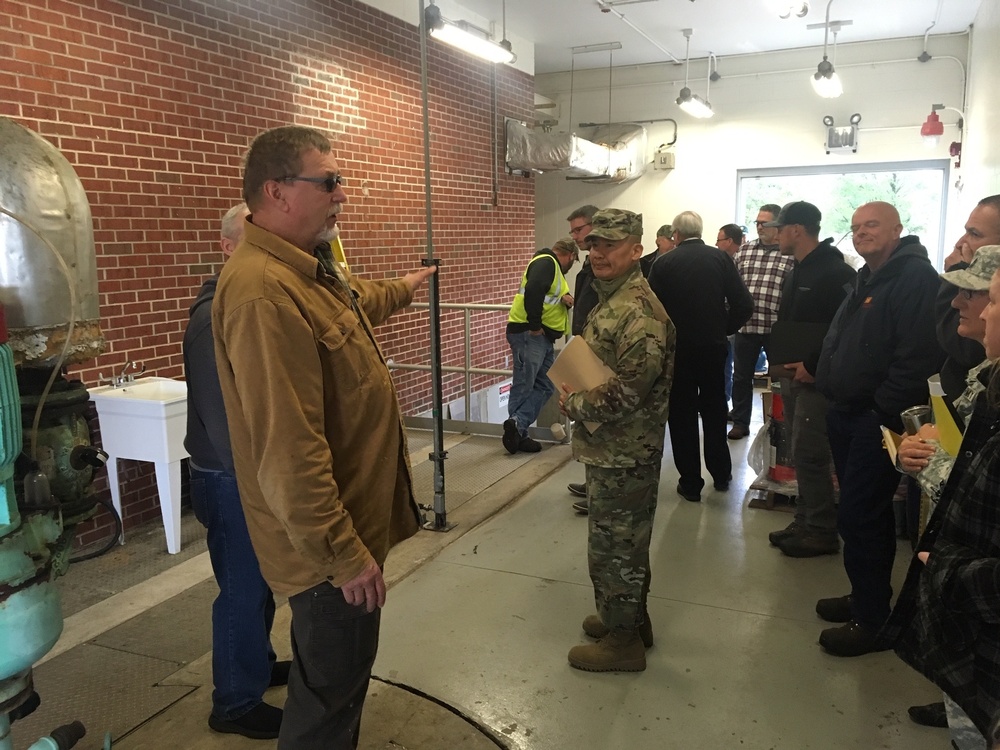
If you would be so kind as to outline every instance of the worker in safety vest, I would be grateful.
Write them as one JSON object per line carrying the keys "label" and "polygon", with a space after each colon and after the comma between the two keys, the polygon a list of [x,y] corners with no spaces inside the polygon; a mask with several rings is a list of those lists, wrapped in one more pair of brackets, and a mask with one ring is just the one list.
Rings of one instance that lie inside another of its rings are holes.
{"label": "worker in safety vest", "polygon": [[535,420],[555,389],[546,375],[554,359],[554,341],[570,332],[569,310],[574,302],[565,276],[578,258],[579,248],[570,236],[556,242],[551,249],[545,248],[534,255],[526,268],[510,309],[506,334],[512,353],[513,376],[508,405],[509,418],[503,423],[503,444],[508,453],[537,452],[542,448],[538,442],[527,436],[527,429]]}

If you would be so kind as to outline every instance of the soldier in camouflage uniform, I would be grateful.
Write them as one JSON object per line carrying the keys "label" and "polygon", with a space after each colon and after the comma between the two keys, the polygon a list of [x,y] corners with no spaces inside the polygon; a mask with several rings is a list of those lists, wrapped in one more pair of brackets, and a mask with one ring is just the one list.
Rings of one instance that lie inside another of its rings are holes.
{"label": "soldier in camouflage uniform", "polygon": [[[598,301],[581,334],[599,358],[615,373],[609,381],[588,391],[563,392],[560,403],[564,413],[576,421],[573,434],[574,457],[585,465],[589,510],[588,562],[598,613],[584,619],[584,632],[599,642],[572,648],[568,658],[573,667],[593,671],[640,671],[645,669],[645,647],[652,645],[652,632],[645,604],[650,582],[649,549],[663,449],[676,334],[666,313],[640,272],[642,216],[616,208],[596,212],[588,239]],[[599,423],[592,433],[584,423]]]}
{"label": "soldier in camouflage uniform", "polygon": [[[897,469],[916,477],[927,503],[921,509],[921,534],[936,506],[956,460],[941,447],[937,439],[937,432],[933,425],[924,425],[916,435],[904,437],[897,455]],[[985,325],[980,316],[988,301],[989,284],[994,272],[1000,268],[1000,245],[981,246],[967,268],[940,274],[943,279],[959,290],[951,304],[959,311],[958,329],[959,334],[981,343],[985,334]],[[962,709],[945,695],[943,708],[953,745],[960,750],[986,750],[982,735]],[[961,428],[968,424],[977,398],[986,388],[985,381],[991,361],[987,359],[967,372],[965,390],[952,404]],[[941,703],[909,708],[910,716],[919,723],[926,723],[929,716],[940,719]]]}
{"label": "soldier in camouflage uniform", "polygon": [[[952,304],[960,313],[957,327],[960,335],[981,343],[985,333],[984,322],[979,318],[988,300],[989,284],[994,272],[1000,268],[1000,245],[980,247],[968,268],[940,274],[942,278],[958,289]],[[920,514],[926,519],[934,509],[955,460],[938,444],[936,428],[925,424],[915,436],[907,436],[900,445],[897,461],[897,469],[915,477],[931,503],[928,512]],[[954,412],[963,429],[972,413],[975,399],[986,388],[980,379],[980,373],[991,363],[987,359],[967,372],[966,389],[953,403]]]}

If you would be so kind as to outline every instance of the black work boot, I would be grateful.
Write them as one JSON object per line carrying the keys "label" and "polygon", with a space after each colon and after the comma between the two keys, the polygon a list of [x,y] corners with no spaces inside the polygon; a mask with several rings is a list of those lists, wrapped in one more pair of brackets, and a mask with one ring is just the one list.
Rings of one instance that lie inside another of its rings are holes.
{"label": "black work boot", "polygon": [[797,521],[793,520],[789,525],[782,529],[774,531],[769,533],[768,538],[771,545],[778,546],[779,542],[804,528]]}
{"label": "black work boot", "polygon": [[251,739],[276,739],[279,733],[283,715],[282,709],[261,702],[249,711],[236,719],[228,720],[218,718],[213,714],[209,716],[208,723],[211,729],[219,733],[238,734]]}
{"label": "black work boot", "polygon": [[876,632],[865,627],[856,621],[852,620],[846,624],[839,627],[826,629],[821,632],[819,639],[820,644],[830,655],[845,657],[853,657],[887,649],[876,644]]}
{"label": "black work boot", "polygon": [[818,600],[816,607],[816,612],[823,620],[833,623],[848,623],[852,618],[851,603],[851,599],[850,595],[840,597],[828,598]]}
{"label": "black work boot", "polygon": [[776,545],[786,556],[797,558],[805,558],[825,555],[836,554],[840,551],[840,544],[836,533],[817,533],[801,530],[782,538]]}

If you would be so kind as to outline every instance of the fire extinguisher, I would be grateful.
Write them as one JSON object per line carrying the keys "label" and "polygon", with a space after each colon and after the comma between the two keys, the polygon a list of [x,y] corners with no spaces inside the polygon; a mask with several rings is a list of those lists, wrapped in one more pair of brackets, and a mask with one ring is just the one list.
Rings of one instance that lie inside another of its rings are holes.
{"label": "fire extinguisher", "polygon": [[772,389],[772,410],[768,436],[769,440],[769,467],[768,474],[770,479],[777,482],[786,482],[795,480],[795,472],[790,450],[791,442],[784,416],[783,402],[779,386],[775,385]]}

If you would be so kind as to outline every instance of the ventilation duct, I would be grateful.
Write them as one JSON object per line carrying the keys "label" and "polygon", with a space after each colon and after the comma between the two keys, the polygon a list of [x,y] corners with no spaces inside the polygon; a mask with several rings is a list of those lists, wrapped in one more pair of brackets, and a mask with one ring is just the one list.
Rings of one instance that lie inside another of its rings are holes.
{"label": "ventilation duct", "polygon": [[554,133],[532,130],[516,120],[508,119],[506,123],[506,162],[511,170],[539,172],[563,172],[567,179],[577,179],[600,183],[622,183],[637,178],[645,171],[647,160],[647,132],[643,126],[634,124],[617,124],[597,126],[589,140],[570,133]]}

